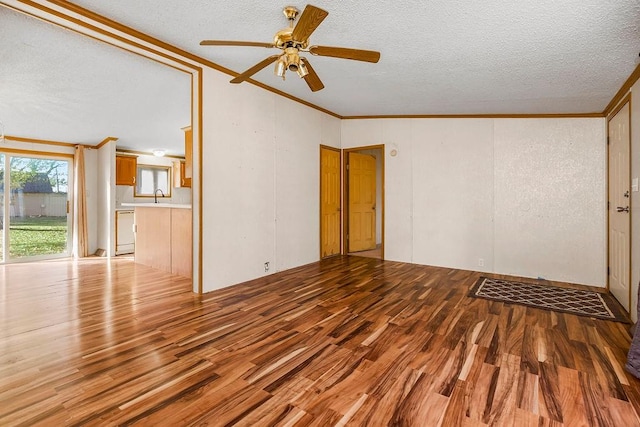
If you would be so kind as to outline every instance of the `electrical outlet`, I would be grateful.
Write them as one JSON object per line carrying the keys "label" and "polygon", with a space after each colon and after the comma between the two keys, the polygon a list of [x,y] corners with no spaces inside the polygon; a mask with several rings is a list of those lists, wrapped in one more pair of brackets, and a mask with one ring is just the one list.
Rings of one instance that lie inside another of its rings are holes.
{"label": "electrical outlet", "polygon": [[478,261],[478,266],[480,267],[484,267],[484,260],[483,258],[479,258]]}
{"label": "electrical outlet", "polygon": [[269,262],[265,262],[264,265],[264,271],[267,272],[269,271],[269,264],[270,264]]}

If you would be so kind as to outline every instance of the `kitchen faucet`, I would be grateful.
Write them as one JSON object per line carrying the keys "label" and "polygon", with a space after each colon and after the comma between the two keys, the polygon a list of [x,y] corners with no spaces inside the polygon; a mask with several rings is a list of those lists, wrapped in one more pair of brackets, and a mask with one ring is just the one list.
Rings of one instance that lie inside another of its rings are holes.
{"label": "kitchen faucet", "polygon": [[159,190],[161,194],[164,199],[165,196],[162,190],[158,188],[158,189],[155,190],[154,195],[154,203],[158,204],[157,195],[157,194]]}

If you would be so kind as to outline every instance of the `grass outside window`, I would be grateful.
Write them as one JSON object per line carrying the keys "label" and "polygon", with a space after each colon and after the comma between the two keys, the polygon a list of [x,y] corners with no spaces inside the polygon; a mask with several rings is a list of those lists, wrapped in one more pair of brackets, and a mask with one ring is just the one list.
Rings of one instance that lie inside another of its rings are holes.
{"label": "grass outside window", "polygon": [[[11,218],[10,223],[10,233],[9,258],[20,258],[22,257],[64,253],[67,249],[67,217],[33,217],[31,218]],[[4,230],[4,229],[0,229],[0,249]]]}

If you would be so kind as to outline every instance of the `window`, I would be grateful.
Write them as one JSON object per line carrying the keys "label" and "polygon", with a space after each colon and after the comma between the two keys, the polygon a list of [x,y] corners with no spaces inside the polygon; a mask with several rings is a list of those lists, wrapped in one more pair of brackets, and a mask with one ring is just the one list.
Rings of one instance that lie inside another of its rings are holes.
{"label": "window", "polygon": [[71,199],[69,190],[73,188],[73,166],[70,158],[49,155],[0,153],[0,263],[27,259],[31,260],[52,258],[70,255],[72,236],[71,216],[69,210]]}
{"label": "window", "polygon": [[134,197],[153,197],[157,189],[161,190],[166,197],[170,197],[170,169],[172,168],[165,166],[159,166],[143,165],[139,164],[137,168],[135,192]]}

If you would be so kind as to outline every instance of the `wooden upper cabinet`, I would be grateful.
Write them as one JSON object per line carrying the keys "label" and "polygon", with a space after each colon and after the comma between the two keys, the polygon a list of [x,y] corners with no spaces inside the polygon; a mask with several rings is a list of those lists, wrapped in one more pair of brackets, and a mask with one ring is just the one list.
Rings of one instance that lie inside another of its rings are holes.
{"label": "wooden upper cabinet", "polygon": [[191,187],[192,175],[193,168],[192,163],[192,156],[193,152],[192,148],[193,146],[192,129],[191,127],[187,127],[183,129],[185,133],[185,152],[184,173],[183,178],[184,176],[183,185],[181,186],[187,187]]}
{"label": "wooden upper cabinet", "polygon": [[185,187],[190,188],[191,184],[191,179],[187,180],[185,176],[185,166],[186,162],[183,160],[177,160],[173,162],[173,187],[178,188]]}
{"label": "wooden upper cabinet", "polygon": [[136,177],[137,171],[137,158],[133,156],[116,155],[116,185],[120,185],[135,186]]}

